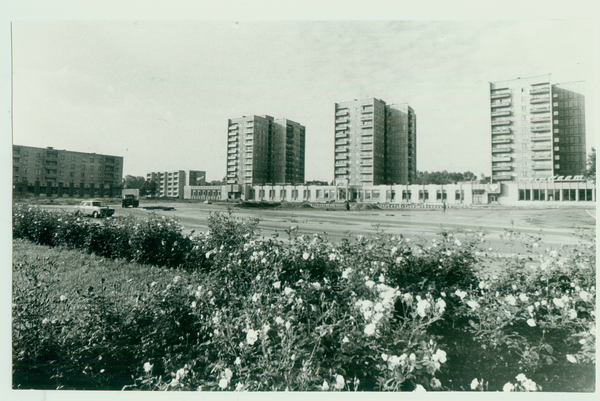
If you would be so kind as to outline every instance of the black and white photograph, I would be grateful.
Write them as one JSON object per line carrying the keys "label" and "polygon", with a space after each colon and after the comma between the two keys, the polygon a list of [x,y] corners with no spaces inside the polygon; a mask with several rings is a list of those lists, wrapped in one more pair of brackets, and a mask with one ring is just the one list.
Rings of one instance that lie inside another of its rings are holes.
{"label": "black and white photograph", "polygon": [[295,3],[284,14],[235,1],[214,14],[137,11],[128,1],[121,15],[112,7],[64,15],[47,5],[28,13],[15,11],[4,21],[2,87],[12,156],[6,170],[5,248],[12,269],[5,271],[6,315],[5,375],[12,399],[60,399],[63,394],[90,396],[145,392],[231,394],[235,399],[283,392],[330,397],[367,393],[416,392],[420,398],[449,393],[567,393],[580,399],[592,399],[596,390],[596,157],[598,102],[598,20],[584,13],[575,17],[489,12],[483,17],[463,16],[446,4],[450,18],[435,9],[403,17],[400,4],[375,14],[344,11],[345,2],[326,2],[326,18]]}

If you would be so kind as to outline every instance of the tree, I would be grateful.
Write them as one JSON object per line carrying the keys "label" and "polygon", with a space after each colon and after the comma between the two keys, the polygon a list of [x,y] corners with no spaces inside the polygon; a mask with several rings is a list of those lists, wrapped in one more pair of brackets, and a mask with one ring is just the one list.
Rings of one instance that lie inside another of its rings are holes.
{"label": "tree", "polygon": [[592,148],[591,152],[588,156],[587,165],[587,169],[585,173],[585,175],[587,179],[595,181],[596,175],[596,152],[595,148]]}
{"label": "tree", "polygon": [[140,190],[141,195],[149,195],[152,197],[154,197],[157,191],[158,187],[158,183],[154,180],[145,180]]}
{"label": "tree", "polygon": [[144,177],[138,176],[126,175],[123,181],[123,186],[124,188],[135,189],[141,189],[144,184],[146,181]]}

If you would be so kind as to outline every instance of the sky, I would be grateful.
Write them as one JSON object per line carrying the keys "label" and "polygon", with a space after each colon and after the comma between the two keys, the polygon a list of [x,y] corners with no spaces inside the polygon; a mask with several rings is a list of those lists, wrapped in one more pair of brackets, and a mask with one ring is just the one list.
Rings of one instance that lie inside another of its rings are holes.
{"label": "sky", "polygon": [[145,20],[111,20],[13,21],[12,27],[13,144],[124,156],[124,175],[144,176],[151,171],[206,170],[208,182],[225,177],[228,119],[251,115],[266,115],[293,120],[306,127],[306,180],[333,180],[335,103],[373,96],[388,103],[408,103],[417,114],[417,169],[423,171],[452,171],[491,174],[489,95],[489,82],[550,74],[554,83],[585,80],[591,89],[587,95],[587,119],[588,149],[595,144],[595,82],[597,70],[597,35],[594,21],[576,20],[361,21]]}

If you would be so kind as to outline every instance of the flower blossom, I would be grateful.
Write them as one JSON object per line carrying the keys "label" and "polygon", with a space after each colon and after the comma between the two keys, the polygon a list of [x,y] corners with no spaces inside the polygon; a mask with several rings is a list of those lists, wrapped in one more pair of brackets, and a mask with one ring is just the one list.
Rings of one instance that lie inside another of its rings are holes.
{"label": "flower blossom", "polygon": [[228,386],[229,381],[226,379],[224,378],[220,379],[220,380],[218,384],[221,389],[226,389]]}
{"label": "flower blossom", "polygon": [[249,345],[253,345],[258,339],[258,332],[254,330],[250,329],[247,334],[246,338],[247,342]]}
{"label": "flower blossom", "polygon": [[375,334],[375,324],[371,323],[367,325],[366,324],[364,331],[364,333],[370,336],[374,334]]}
{"label": "flower blossom", "polygon": [[445,363],[447,360],[447,355],[445,351],[438,349],[434,355],[433,354],[432,358],[434,361],[438,361],[441,363]]}
{"label": "flower blossom", "polygon": [[341,390],[344,388],[345,384],[345,380],[343,376],[338,374],[337,376],[336,374],[336,382],[334,386],[337,390]]}
{"label": "flower blossom", "polygon": [[470,307],[474,310],[476,310],[480,306],[476,301],[470,300],[472,301],[468,301],[467,304]]}
{"label": "flower blossom", "polygon": [[426,310],[430,308],[431,304],[426,300],[419,300],[417,306],[417,314],[418,312],[419,316],[424,317],[426,316]]}
{"label": "flower blossom", "polygon": [[282,284],[278,281],[274,283],[273,282],[273,286],[275,289],[279,289],[281,285]]}
{"label": "flower blossom", "polygon": [[146,362],[143,366],[145,372],[148,373],[152,370],[153,366],[153,364],[151,364],[148,362]]}
{"label": "flower blossom", "polygon": [[421,384],[417,384],[417,385],[413,391],[414,392],[425,392],[427,391]]}
{"label": "flower blossom", "polygon": [[515,306],[516,304],[516,298],[514,297],[515,296],[509,295],[505,297],[505,299],[510,305]]}
{"label": "flower blossom", "polygon": [[535,327],[536,325],[536,323],[534,319],[531,318],[526,321],[529,326],[531,327]]}
{"label": "flower blossom", "polygon": [[476,390],[478,387],[480,383],[479,382],[477,378],[476,378],[471,382],[470,387],[472,390]]}
{"label": "flower blossom", "polygon": [[573,355],[567,354],[566,357],[569,362],[573,363],[577,363],[577,360]]}
{"label": "flower blossom", "polygon": [[509,382],[507,382],[503,387],[503,392],[512,392],[514,389],[515,388],[513,384]]}
{"label": "flower blossom", "polygon": [[322,387],[323,391],[327,391],[329,390],[329,386],[327,382],[325,381],[324,380]]}

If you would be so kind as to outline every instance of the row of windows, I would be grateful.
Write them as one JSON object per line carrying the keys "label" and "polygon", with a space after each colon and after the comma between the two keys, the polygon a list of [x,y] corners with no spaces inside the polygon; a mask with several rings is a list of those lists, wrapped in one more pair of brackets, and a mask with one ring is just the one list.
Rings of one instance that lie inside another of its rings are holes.
{"label": "row of windows", "polygon": [[575,200],[584,201],[590,201],[594,200],[594,196],[593,189],[564,189],[562,190],[558,189],[554,190],[536,189],[519,189],[519,201],[527,201],[531,200],[536,201],[545,201],[546,199],[550,201],[577,201]]}

